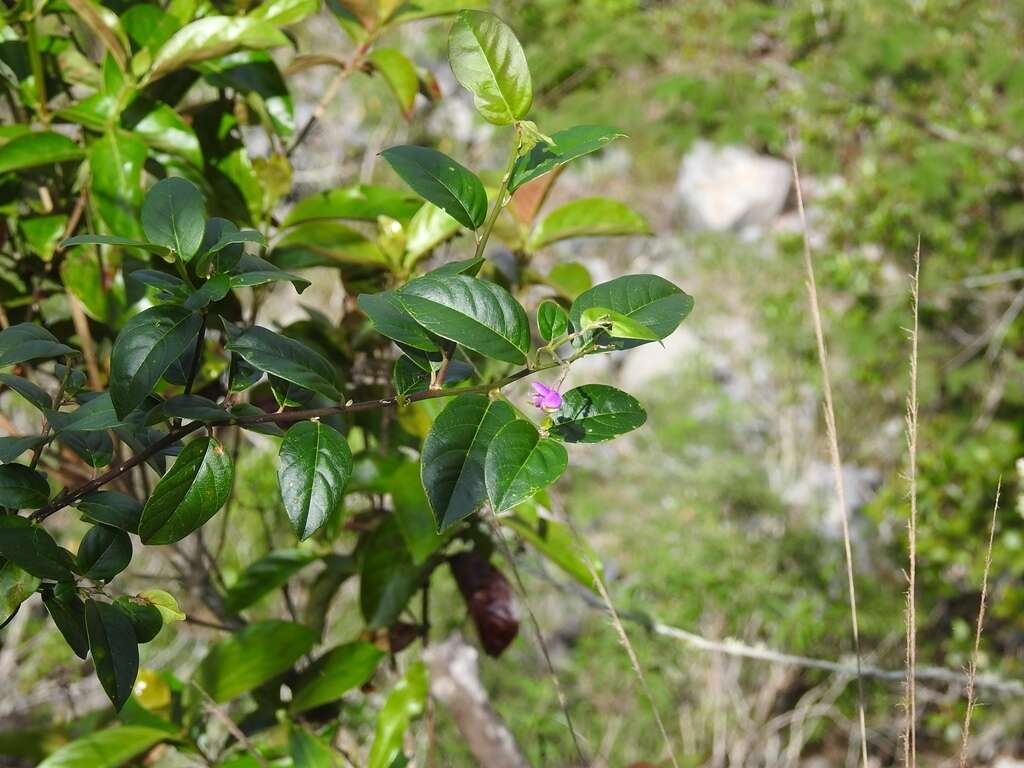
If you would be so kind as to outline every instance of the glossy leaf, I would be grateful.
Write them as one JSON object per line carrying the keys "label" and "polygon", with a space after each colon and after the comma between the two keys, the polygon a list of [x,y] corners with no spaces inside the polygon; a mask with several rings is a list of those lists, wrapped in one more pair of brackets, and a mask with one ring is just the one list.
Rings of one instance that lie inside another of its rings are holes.
{"label": "glossy leaf", "polygon": [[368,768],[390,768],[401,753],[404,736],[412,720],[420,716],[424,708],[428,692],[427,670],[423,662],[414,662],[393,688],[378,715],[375,735],[368,759]]}
{"label": "glossy leaf", "polygon": [[557,169],[575,159],[599,150],[616,139],[626,136],[614,128],[596,125],[581,125],[551,135],[554,145],[539,141],[528,153],[517,160],[514,166],[509,188],[512,192],[532,180]]}
{"label": "glossy leaf", "polygon": [[129,320],[116,339],[111,354],[110,396],[117,414],[122,418],[141,404],[170,366],[195,344],[195,340],[202,326],[201,316],[176,305],[158,305],[143,311]]}
{"label": "glossy leaf", "polygon": [[147,155],[146,145],[136,136],[128,132],[112,129],[90,146],[89,155],[91,199],[108,231],[116,235],[137,240],[141,239],[142,230],[139,221],[139,207],[142,201],[142,171]]}
{"label": "glossy leaf", "polygon": [[541,437],[532,423],[520,419],[509,423],[497,432],[487,450],[485,465],[485,480],[489,499],[495,514],[511,508],[526,500],[559,478],[568,464],[568,456],[564,447],[553,439]]}
{"label": "glossy leaf", "polygon": [[375,48],[368,57],[375,71],[381,74],[394,94],[401,110],[407,119],[411,116],[416,96],[419,90],[419,80],[415,67],[404,54],[394,48]]}
{"label": "glossy leaf", "polygon": [[274,24],[258,18],[238,16],[234,17],[216,15],[202,18],[187,25],[174,34],[155,55],[148,79],[152,81],[191,64],[221,56],[237,48],[263,49],[288,45],[288,39]]}
{"label": "glossy leaf", "polygon": [[184,613],[179,609],[176,599],[166,591],[157,589],[140,592],[138,597],[152,604],[161,614],[164,623],[170,623],[178,621],[183,621],[186,617]]}
{"label": "glossy leaf", "polygon": [[456,79],[473,94],[476,108],[485,119],[494,124],[508,125],[525,116],[531,106],[533,97],[531,78],[524,51],[512,30],[497,17],[484,11],[463,11],[452,26],[449,36],[449,60]]}
{"label": "glossy leaf", "polygon": [[38,325],[26,322],[10,326],[0,332],[0,367],[17,364],[32,360],[49,358],[78,353],[74,349],[60,342],[46,329]]}
{"label": "glossy leaf", "polygon": [[468,229],[475,230],[483,224],[487,214],[487,196],[482,183],[473,173],[446,155],[431,148],[409,145],[391,147],[380,154],[407,184],[419,195],[443,210]]}
{"label": "glossy leaf", "polygon": [[225,274],[218,274],[205,281],[198,289],[190,294],[184,303],[185,308],[191,310],[202,309],[211,303],[222,300],[229,292],[231,288],[231,278]]}
{"label": "glossy leaf", "polygon": [[108,393],[102,393],[87,400],[75,410],[58,412],[51,410],[47,411],[49,419],[57,433],[103,431],[121,426],[122,421],[115,412],[111,398]]}
{"label": "glossy leaf", "polygon": [[145,242],[111,235],[86,234],[72,237],[65,240],[61,243],[61,248],[65,248],[80,245],[108,245],[143,250],[161,256],[166,256],[170,249],[158,244]]}
{"label": "glossy leaf", "polygon": [[85,606],[73,585],[69,584],[59,584],[54,587],[44,587],[42,594],[43,604],[57,628],[73,652],[81,659],[86,659],[89,652],[89,643],[85,620]]}
{"label": "glossy leaf", "polygon": [[391,493],[395,519],[403,539],[415,565],[421,565],[439,548],[445,539],[437,533],[437,526],[429,503],[419,477],[419,467],[414,463],[409,462],[404,464],[391,475]]}
{"label": "glossy leaf", "polygon": [[552,417],[554,423],[550,430],[551,435],[570,442],[596,443],[612,439],[635,429],[646,422],[646,413],[637,400],[630,395],[609,385],[591,384],[569,390],[562,395],[562,406]]}
{"label": "glossy leaf", "polygon": [[10,509],[23,509],[42,506],[49,500],[49,487],[44,477],[34,470],[20,464],[9,463],[0,466],[0,507],[6,507]]}
{"label": "glossy leaf", "polygon": [[[196,167],[202,167],[203,159],[199,141],[191,126],[168,104],[139,95],[121,114],[121,126],[136,135],[150,147],[182,157]],[[152,8],[155,6],[136,5],[131,8]]]}
{"label": "glossy leaf", "polygon": [[190,394],[175,395],[162,403],[158,408],[163,417],[202,421],[208,423],[219,423],[231,420],[231,414],[223,407],[204,397]]}
{"label": "glossy leaf", "polygon": [[272,551],[249,565],[228,588],[225,595],[225,605],[228,610],[236,613],[250,606],[267,594],[285,584],[293,576],[306,566],[317,559],[315,555],[298,549],[283,549]]}
{"label": "glossy leaf", "polygon": [[343,400],[343,396],[337,388],[335,373],[332,365],[321,355],[300,342],[258,326],[247,329],[226,345],[227,349],[240,355],[253,366],[299,386],[309,389],[335,401]]}
{"label": "glossy leaf", "polygon": [[459,222],[444,211],[431,203],[424,203],[412,218],[406,230],[406,263],[410,265],[415,264],[418,260],[443,243],[458,234],[460,227]]}
{"label": "glossy leaf", "polygon": [[352,454],[346,439],[335,429],[319,421],[299,422],[289,428],[282,443],[279,455],[278,478],[283,503],[292,526],[300,540],[308,538],[323,526],[341,502],[345,487],[352,473]]}
{"label": "glossy leaf", "polygon": [[29,450],[33,450],[46,443],[46,438],[39,436],[4,436],[0,438],[0,464],[6,464],[14,461]]}
{"label": "glossy leaf", "polygon": [[540,335],[544,340],[550,342],[566,335],[569,324],[569,317],[564,308],[556,302],[548,300],[541,303],[537,310],[537,322]]}
{"label": "glossy leaf", "polygon": [[301,625],[286,621],[272,620],[248,625],[212,647],[199,665],[193,677],[195,683],[217,703],[226,702],[259,686],[285,671],[312,648],[316,638],[311,630]]}
{"label": "glossy leaf", "polygon": [[106,525],[132,533],[137,533],[142,510],[142,504],[131,497],[119,492],[103,490],[91,493],[83,497],[75,505],[82,514],[84,520],[93,523]]}
{"label": "glossy leaf", "polygon": [[144,753],[160,742],[168,739],[168,734],[165,730],[141,725],[116,725],[92,733],[69,743],[54,752],[40,764],[38,768],[118,768],[134,758]]}
{"label": "glossy leaf", "polygon": [[202,526],[223,506],[231,492],[233,469],[229,455],[217,440],[203,436],[187,444],[173,465],[157,484],[143,509],[139,526],[140,539],[146,544],[169,544],[180,540]]}
{"label": "glossy leaf", "polygon": [[357,641],[337,646],[320,657],[303,672],[296,685],[290,708],[291,713],[299,713],[337,700],[348,691],[363,685],[371,679],[379,663],[386,655],[375,646],[366,642]]}
{"label": "glossy leaf", "polygon": [[79,159],[83,156],[83,151],[76,143],[62,134],[48,131],[28,133],[13,139],[0,147],[0,174],[9,172],[26,170],[35,167]]}
{"label": "glossy leaf", "polygon": [[231,287],[252,287],[278,281],[286,281],[292,283],[297,292],[301,293],[311,284],[309,280],[302,277],[280,269],[271,263],[261,258],[248,254],[243,254],[238,263],[232,270],[231,281]]}
{"label": "glossy leaf", "polygon": [[85,617],[90,649],[96,673],[104,690],[116,710],[120,711],[132,693],[139,667],[139,653],[133,627],[124,613],[111,604],[89,599],[85,604]]}
{"label": "glossy leaf", "polygon": [[325,740],[304,729],[301,725],[294,724],[289,728],[288,750],[291,760],[292,768],[334,768],[337,764],[335,751]]}
{"label": "glossy leaf", "polygon": [[452,400],[438,416],[423,444],[421,460],[421,476],[438,530],[442,531],[476,511],[487,498],[485,482],[485,462],[488,446],[500,429],[517,418],[512,406],[500,400],[493,400],[482,394],[464,394]]}
{"label": "glossy leaf", "polygon": [[159,633],[163,626],[163,621],[160,611],[147,601],[135,599],[125,596],[114,599],[114,606],[124,614],[132,626],[137,644],[144,644],[153,640]]}
{"label": "glossy leaf", "polygon": [[494,283],[465,275],[451,276],[427,275],[412,281],[403,287],[397,294],[404,307],[417,322],[431,332],[486,356],[507,362],[520,364],[525,362],[530,345],[529,321],[525,311],[508,291]]}
{"label": "glossy leaf", "polygon": [[156,183],[146,194],[141,210],[142,226],[149,241],[165,247],[176,253],[181,260],[188,262],[197,253],[203,238],[206,218],[205,205],[202,194],[194,184],[180,177],[168,177]]}
{"label": "glossy leaf", "polygon": [[320,5],[319,0],[267,0],[251,11],[250,16],[271,22],[279,26],[283,26],[297,22],[310,15],[316,13]]}
{"label": "glossy leaf", "polygon": [[374,294],[361,294],[357,301],[359,307],[370,320],[379,333],[401,344],[427,352],[438,352],[439,348],[436,342],[412,316],[396,293],[391,291],[384,291]]}
{"label": "glossy leaf", "polygon": [[78,570],[85,577],[100,581],[108,581],[128,566],[132,556],[132,544],[129,535],[122,530],[104,525],[95,525],[83,536],[76,558]]}
{"label": "glossy leaf", "polygon": [[[570,318],[577,331],[583,329],[582,312],[595,307],[610,309],[648,328],[657,339],[664,339],[672,333],[693,308],[693,299],[670,282],[656,275],[628,275],[593,287],[578,296],[571,307]],[[618,343],[612,337],[611,344],[618,347],[634,345],[628,339]]]}
{"label": "glossy leaf", "polygon": [[582,237],[650,234],[650,229],[645,219],[623,203],[605,198],[584,198],[567,203],[546,216],[532,232],[528,244],[531,249],[537,249],[567,238]]}
{"label": "glossy leaf", "polygon": [[115,72],[124,71],[128,63],[128,58],[126,50],[128,44],[123,30],[116,14],[104,6],[92,0],[68,0],[68,4],[103,44],[110,55],[110,61],[116,62]]}

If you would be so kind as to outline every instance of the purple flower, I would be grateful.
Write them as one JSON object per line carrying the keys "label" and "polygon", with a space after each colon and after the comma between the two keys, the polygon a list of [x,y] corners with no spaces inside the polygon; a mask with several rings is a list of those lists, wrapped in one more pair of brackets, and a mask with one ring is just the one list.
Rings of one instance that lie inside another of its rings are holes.
{"label": "purple flower", "polygon": [[550,413],[559,410],[562,404],[562,397],[558,391],[543,384],[538,382],[532,383],[533,394],[531,397],[531,403],[536,407]]}

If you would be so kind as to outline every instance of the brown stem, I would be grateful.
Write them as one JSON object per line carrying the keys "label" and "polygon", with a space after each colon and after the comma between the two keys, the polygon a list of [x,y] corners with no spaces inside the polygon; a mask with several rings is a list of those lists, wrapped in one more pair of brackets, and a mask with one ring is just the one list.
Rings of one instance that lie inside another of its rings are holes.
{"label": "brown stem", "polygon": [[[443,397],[452,397],[469,393],[484,393],[501,388],[535,373],[556,366],[548,365],[532,369],[525,368],[493,383],[443,390],[430,390],[414,393],[403,399],[396,396],[379,399],[311,409],[284,411],[248,417],[239,417],[221,425],[235,424],[241,426],[263,423],[286,424],[345,413],[394,407],[402,402],[407,403]],[[67,489],[45,505],[31,514],[30,519],[37,522],[44,520],[51,515],[119,477],[133,468],[174,444],[186,436],[207,426],[205,422],[193,421],[186,425],[175,428],[150,446],[90,481],[72,490]]]}

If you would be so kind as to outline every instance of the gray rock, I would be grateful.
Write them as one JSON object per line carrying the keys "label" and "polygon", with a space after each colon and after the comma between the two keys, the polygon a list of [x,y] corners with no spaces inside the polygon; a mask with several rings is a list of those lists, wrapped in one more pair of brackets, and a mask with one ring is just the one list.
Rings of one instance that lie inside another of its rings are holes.
{"label": "gray rock", "polygon": [[683,160],[676,187],[678,195],[693,226],[714,231],[741,230],[752,227],[763,228],[769,226],[784,208],[791,185],[791,172],[788,164],[782,160],[757,154],[748,148],[740,146],[717,147],[708,142],[701,141],[695,144]]}

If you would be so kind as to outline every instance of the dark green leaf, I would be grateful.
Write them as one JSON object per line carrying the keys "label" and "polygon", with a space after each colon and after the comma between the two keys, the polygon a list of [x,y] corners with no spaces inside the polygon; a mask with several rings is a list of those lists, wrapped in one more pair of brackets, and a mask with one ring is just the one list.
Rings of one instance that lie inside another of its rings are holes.
{"label": "dark green leaf", "polygon": [[441,546],[445,539],[437,533],[437,525],[419,477],[419,467],[414,463],[405,463],[391,476],[391,492],[395,519],[403,539],[415,565],[420,565]]}
{"label": "dark green leaf", "polygon": [[0,367],[17,364],[37,359],[49,358],[78,353],[72,348],[59,342],[50,332],[38,325],[31,323],[21,323],[7,328],[0,332]]}
{"label": "dark green leaf", "polygon": [[183,449],[172,467],[160,480],[144,506],[139,527],[140,539],[146,544],[169,544],[180,540],[205,524],[224,504],[230,494],[233,472],[230,457],[219,442],[212,438],[204,437],[193,440]]}
{"label": "dark green leaf", "polygon": [[143,202],[141,214],[143,228],[148,239],[175,252],[182,261],[189,261],[197,253],[203,238],[206,217],[204,200],[201,192],[191,181],[178,177],[168,177],[156,183],[147,193]]}
{"label": "dark green leaf", "polygon": [[237,613],[249,607],[262,597],[287,583],[289,579],[307,565],[317,559],[315,555],[298,549],[286,549],[273,551],[249,565],[226,591],[225,604],[228,610]]}
{"label": "dark green leaf", "polygon": [[553,301],[546,300],[539,305],[537,311],[537,320],[540,336],[546,341],[550,342],[565,336],[568,331],[569,321],[568,314],[562,306]]}
{"label": "dark green leaf", "polygon": [[585,198],[572,201],[558,208],[543,219],[530,235],[528,246],[532,251],[560,240],[577,237],[636,235],[650,234],[649,226],[643,217],[624,204],[607,198]]}
{"label": "dark green leaf", "polygon": [[108,245],[141,249],[164,257],[169,253],[169,249],[161,245],[139,241],[128,238],[106,235],[87,234],[72,237],[62,242],[60,247],[65,248],[78,245]]}
{"label": "dark green leaf", "polygon": [[227,274],[218,274],[205,281],[199,288],[188,297],[184,303],[185,309],[196,310],[201,309],[213,302],[219,301],[225,297],[230,290],[232,280]]}
{"label": "dark green leaf", "polygon": [[438,530],[443,530],[475,512],[486,501],[485,472],[485,460],[488,446],[499,429],[517,418],[512,406],[500,400],[493,400],[482,394],[463,394],[451,401],[436,419],[423,445],[421,460],[421,475]]}
{"label": "dark green leaf", "polygon": [[262,49],[288,45],[288,38],[271,23],[257,18],[239,16],[234,17],[216,15],[202,18],[187,25],[174,34],[156,53],[148,78],[151,81],[187,66],[226,54],[237,48]]}
{"label": "dark green leaf", "polygon": [[284,431],[276,424],[270,421],[257,422],[251,420],[268,414],[265,411],[249,403],[237,403],[229,409],[233,418],[243,419],[238,426],[257,433],[278,437],[284,437]]}
{"label": "dark green leaf", "polygon": [[427,390],[430,383],[430,373],[423,370],[410,356],[402,355],[396,360],[393,372],[393,384],[396,394],[406,396],[414,392]]}
{"label": "dark green leaf", "polygon": [[530,152],[516,161],[509,187],[511,192],[532,180],[552,171],[579,157],[597,151],[616,139],[626,136],[614,128],[594,125],[582,125],[555,133],[551,137],[555,145],[550,145],[545,142],[538,142]]}
{"label": "dark green leaf", "polygon": [[0,382],[16,392],[42,412],[52,408],[53,404],[51,396],[39,386],[21,377],[9,374],[0,374]]}
{"label": "dark green leaf", "polygon": [[486,356],[511,363],[524,364],[530,345],[529,320],[524,310],[508,291],[495,283],[463,275],[447,276],[427,275],[407,283],[397,294],[404,307],[417,322],[429,331]]}
{"label": "dark green leaf", "polygon": [[209,423],[218,423],[231,420],[231,416],[226,409],[205,397],[189,394],[172,396],[158,407],[163,417],[202,421]]}
{"label": "dark green leaf", "polygon": [[438,352],[439,348],[434,340],[411,316],[396,293],[389,291],[373,294],[360,294],[357,301],[359,307],[370,320],[379,333],[402,344],[428,352]]}
{"label": "dark green leaf", "polygon": [[74,505],[79,509],[86,521],[111,526],[132,533],[137,533],[142,511],[142,504],[126,494],[114,491],[96,491],[85,496]]}
{"label": "dark green leaf", "polygon": [[485,261],[483,258],[470,257],[470,258],[448,262],[434,269],[426,274],[436,276],[443,275],[459,275],[476,276]]}
{"label": "dark green leaf", "polygon": [[54,587],[45,587],[42,594],[43,604],[63,637],[74,653],[81,659],[88,658],[89,646],[85,617],[85,607],[72,584],[59,584]]}
{"label": "dark green leaf", "polygon": [[337,646],[320,657],[303,672],[296,686],[290,709],[291,713],[299,713],[339,699],[348,691],[363,685],[372,677],[384,653],[370,643],[358,641]]}
{"label": "dark green leaf", "polygon": [[102,525],[95,525],[86,533],[81,542],[76,559],[79,572],[84,576],[99,581],[108,581],[128,566],[132,556],[132,544],[129,535],[122,530]]}
{"label": "dark green leaf", "polygon": [[322,527],[341,502],[345,486],[352,474],[352,455],[346,439],[333,428],[319,421],[299,422],[289,428],[281,445],[279,456],[278,479],[285,510],[298,537],[305,540]]}
{"label": "dark green leaf", "polygon": [[300,342],[260,327],[256,326],[247,329],[225,346],[228,350],[239,354],[255,367],[298,385],[314,391],[334,401],[342,400],[343,396],[337,388],[335,372],[331,364],[321,355]]}
{"label": "dark green leaf", "polygon": [[322,636],[331,603],[344,581],[358,573],[358,564],[354,557],[329,554],[323,558],[325,567],[317,575],[310,586],[303,619],[305,624],[313,629],[318,637]]}
{"label": "dark green leaf", "polygon": [[212,647],[197,669],[193,678],[196,684],[216,702],[221,703],[228,701],[270,680],[286,670],[311,649],[315,641],[315,634],[305,626],[285,621],[272,620],[249,625]]}
{"label": "dark green leaf", "polygon": [[276,281],[291,281],[299,294],[310,285],[310,281],[300,276],[279,269],[271,263],[261,258],[248,254],[243,254],[237,266],[233,268],[234,273],[231,278],[231,287],[252,287]]}
{"label": "dark green leaf", "polygon": [[39,768],[118,768],[168,738],[167,730],[140,725],[123,725],[110,727],[90,734],[61,747],[40,764]]}
{"label": "dark green leaf", "polygon": [[91,467],[98,468],[107,466],[112,462],[114,449],[113,441],[108,433],[103,431],[89,431],[85,432],[67,431],[60,433],[57,437],[60,443],[71,450]]}
{"label": "dark green leaf", "polygon": [[0,625],[5,624],[18,610],[22,603],[32,595],[40,585],[40,578],[30,574],[10,561],[0,560]]}
{"label": "dark green leaf", "polygon": [[390,768],[400,755],[405,734],[412,720],[420,716],[424,708],[428,692],[427,670],[423,662],[414,662],[394,687],[388,697],[377,718],[376,732],[367,763],[368,768]]}
{"label": "dark green leaf", "polygon": [[102,431],[119,427],[123,423],[116,413],[109,393],[103,393],[89,399],[75,410],[58,412],[51,410],[47,412],[49,420],[58,434],[66,432],[79,432]]}
{"label": "dark green leaf", "polygon": [[291,757],[293,768],[333,768],[336,764],[336,754],[333,748],[322,739],[304,729],[301,725],[293,724],[289,730],[288,750]]}
{"label": "dark green leaf", "polygon": [[395,521],[390,516],[362,542],[360,549],[360,607],[367,625],[370,629],[389,626],[396,620],[420,585],[422,577],[422,569],[414,565]]}
{"label": "dark green leaf", "polygon": [[47,439],[41,436],[5,436],[0,438],[0,464],[6,464],[14,461],[27,451],[33,450],[47,442]]}
{"label": "dark green leaf", "polygon": [[124,613],[111,604],[90,600],[85,603],[85,615],[90,649],[97,676],[115,709],[119,711],[131,695],[138,671],[139,663],[138,647],[132,625]]}
{"label": "dark green leaf", "polygon": [[646,420],[646,413],[637,400],[630,395],[611,386],[592,384],[571,389],[562,395],[562,407],[552,416],[554,423],[549,432],[554,436],[570,442],[594,443],[609,440],[633,430],[644,424]]}
{"label": "dark green leaf", "polygon": [[487,214],[487,196],[481,181],[470,171],[449,157],[436,150],[425,147],[406,145],[385,149],[381,154],[404,181],[419,195],[443,210],[467,228],[475,230],[483,224]]}
{"label": "dark green leaf", "polygon": [[158,305],[143,311],[129,320],[116,339],[111,354],[110,395],[117,414],[122,418],[142,404],[159,380],[173,363],[194,345],[203,323],[200,316],[181,307],[170,305]]}
{"label": "dark green leaf", "polygon": [[503,427],[494,437],[487,450],[485,466],[485,478],[488,495],[494,512],[499,513],[518,505],[555,481],[565,470],[568,460],[567,452],[561,444],[549,438],[542,438],[532,423],[524,420],[516,420]]}
{"label": "dark green leaf", "polygon": [[79,159],[83,156],[83,151],[75,142],[61,134],[47,131],[33,133],[28,133],[13,139],[0,147],[0,173],[23,170],[39,166]]}
{"label": "dark green leaf", "polygon": [[[693,308],[693,299],[669,281],[655,275],[628,275],[593,287],[580,294],[574,302],[570,311],[570,318],[575,329],[581,330],[583,326],[581,315],[585,310],[596,307],[613,310],[647,327],[657,339],[663,339],[672,333]],[[637,341],[608,339],[617,348],[635,346]]]}
{"label": "dark green leaf", "polygon": [[530,74],[524,51],[512,30],[497,17],[485,11],[463,11],[453,25],[449,35],[449,60],[456,79],[473,94],[476,108],[485,119],[494,124],[508,125],[524,117],[532,104],[533,93]]}
{"label": "dark green leaf", "polygon": [[9,463],[0,466],[0,507],[6,507],[10,509],[23,509],[42,506],[49,500],[49,485],[43,476],[34,470],[20,464]]}
{"label": "dark green leaf", "polygon": [[[275,131],[282,136],[291,135],[295,127],[294,104],[286,83],[273,58],[264,51],[244,50],[205,62],[196,67],[210,84],[218,88],[229,88],[245,95],[253,95],[262,101],[262,107],[270,118]],[[259,11],[268,4],[263,4],[253,11],[249,17],[256,17]]]}
{"label": "dark green leaf", "polygon": [[114,606],[122,612],[132,625],[137,643],[142,644],[147,643],[154,639],[163,627],[163,619],[160,611],[148,601],[123,596],[115,599]]}

